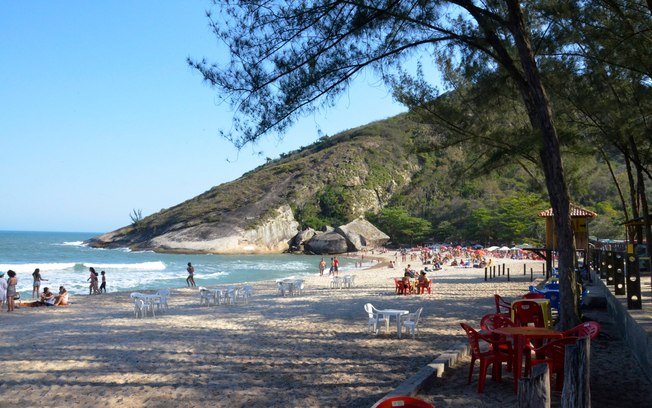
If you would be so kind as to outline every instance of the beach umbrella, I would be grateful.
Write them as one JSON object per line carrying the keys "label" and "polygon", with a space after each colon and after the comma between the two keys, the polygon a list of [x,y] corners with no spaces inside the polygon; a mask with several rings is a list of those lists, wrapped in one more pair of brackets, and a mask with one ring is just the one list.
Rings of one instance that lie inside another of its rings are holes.
{"label": "beach umbrella", "polygon": [[502,251],[510,251],[510,248],[506,246],[502,246],[504,247],[501,247],[497,250]]}
{"label": "beach umbrella", "polygon": [[490,252],[500,249],[499,248],[498,246],[497,246],[491,246],[485,249]]}

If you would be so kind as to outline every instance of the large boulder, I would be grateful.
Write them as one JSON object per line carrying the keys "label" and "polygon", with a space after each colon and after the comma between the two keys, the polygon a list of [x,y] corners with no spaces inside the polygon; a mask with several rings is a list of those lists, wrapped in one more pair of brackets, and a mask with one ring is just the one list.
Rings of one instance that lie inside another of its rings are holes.
{"label": "large boulder", "polygon": [[317,233],[314,229],[310,228],[306,228],[295,235],[290,242],[290,250],[294,250],[301,247],[306,242],[313,238]]}
{"label": "large boulder", "polygon": [[319,233],[317,234],[304,244],[305,251],[310,253],[319,254],[336,254],[348,252],[348,245],[346,239],[338,233],[334,231]]}
{"label": "large boulder", "polygon": [[389,241],[389,236],[378,229],[372,224],[363,218],[359,218],[347,224],[336,228],[336,232],[345,237],[350,251],[359,251],[367,247],[377,247],[382,246]]}

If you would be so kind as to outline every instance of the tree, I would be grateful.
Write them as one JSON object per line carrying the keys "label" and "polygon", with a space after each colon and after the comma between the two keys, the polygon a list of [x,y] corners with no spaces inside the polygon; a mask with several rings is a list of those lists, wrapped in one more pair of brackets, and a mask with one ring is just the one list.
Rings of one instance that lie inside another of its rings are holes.
{"label": "tree", "polygon": [[[272,131],[285,131],[298,116],[332,104],[359,72],[366,68],[376,69],[388,83],[392,83],[392,71],[410,56],[418,52],[428,53],[434,51],[440,65],[456,66],[471,79],[487,70],[503,70],[521,97],[530,126],[540,139],[540,155],[548,192],[558,230],[561,303],[560,323],[563,329],[578,323],[578,303],[573,266],[574,247],[569,212],[569,198],[562,165],[559,142],[548,97],[539,73],[531,40],[532,30],[537,33],[541,28],[538,14],[532,10],[526,15],[518,0],[489,1],[480,3],[469,0],[434,1],[414,0],[316,0],[299,2],[278,0],[236,1],[214,2],[222,10],[211,19],[211,27],[232,54],[230,64],[223,67],[208,62],[189,60],[190,64],[234,106],[236,114],[233,127],[238,134],[222,133],[240,147]],[[523,2],[531,7],[534,2]]]}
{"label": "tree", "polygon": [[378,227],[389,235],[391,240],[397,243],[410,243],[410,244],[422,242],[430,236],[432,232],[432,225],[426,220],[409,215],[404,209],[397,207],[386,207],[377,214],[370,217],[378,226]]}

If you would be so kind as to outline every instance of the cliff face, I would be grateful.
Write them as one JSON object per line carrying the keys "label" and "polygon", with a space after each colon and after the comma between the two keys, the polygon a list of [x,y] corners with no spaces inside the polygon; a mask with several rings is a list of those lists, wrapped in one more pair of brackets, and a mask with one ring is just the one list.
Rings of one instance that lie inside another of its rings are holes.
{"label": "cliff face", "polygon": [[246,174],[234,181],[217,186],[202,194],[176,206],[146,217],[138,223],[91,239],[89,245],[97,247],[129,247],[133,249],[148,249],[165,252],[194,252],[224,254],[247,253],[279,253],[287,250],[290,242],[300,229],[298,218],[337,212],[339,217],[352,220],[370,211],[375,212],[384,207],[393,196],[409,183],[413,174],[421,168],[416,157],[410,155],[410,142],[409,131],[415,127],[404,118],[398,117],[345,132],[332,137],[322,138],[319,142],[270,162]]}

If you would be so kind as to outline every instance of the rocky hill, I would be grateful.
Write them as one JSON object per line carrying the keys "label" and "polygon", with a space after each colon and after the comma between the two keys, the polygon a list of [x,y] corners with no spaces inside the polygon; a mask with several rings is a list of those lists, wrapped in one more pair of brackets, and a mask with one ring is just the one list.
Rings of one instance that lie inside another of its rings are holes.
{"label": "rocky hill", "polygon": [[418,157],[410,153],[410,133],[416,126],[402,116],[375,123],[330,137],[325,137],[312,145],[261,166],[234,181],[217,186],[202,194],[178,205],[146,217],[137,223],[94,238],[88,242],[95,247],[126,247],[171,252],[201,252],[227,254],[238,253],[279,253],[288,249],[290,241],[302,227],[299,220],[321,217],[322,222],[352,220],[370,211],[374,212],[385,206],[394,195],[410,183],[413,175],[421,169]]}
{"label": "rocky hill", "polygon": [[[387,207],[399,208],[431,223],[433,240],[445,242],[541,242],[544,224],[536,217],[539,211],[548,207],[543,177],[534,164],[527,165],[517,158],[503,158],[488,175],[473,169],[482,153],[474,143],[438,148],[437,135],[411,121],[406,114],[382,121],[376,122],[329,137],[323,137],[314,144],[283,155],[231,182],[219,185],[200,195],[173,207],[148,216],[138,222],[92,239],[88,244],[98,247],[126,247],[168,252],[233,254],[248,253],[278,253],[288,250],[290,244],[301,248],[305,240],[295,238],[298,232],[310,227],[314,231],[331,230],[365,216],[373,222],[376,213]],[[618,195],[606,166],[591,156],[568,152],[571,157],[565,167],[573,202],[599,213],[598,219],[590,225],[592,235],[615,238],[622,233]],[[381,240],[382,233],[374,233],[365,237],[357,230],[342,243],[342,228],[339,236],[324,235],[321,243],[305,244],[312,251],[334,252],[356,247],[356,242]],[[624,179],[624,165],[614,160],[613,165],[617,177]]]}

